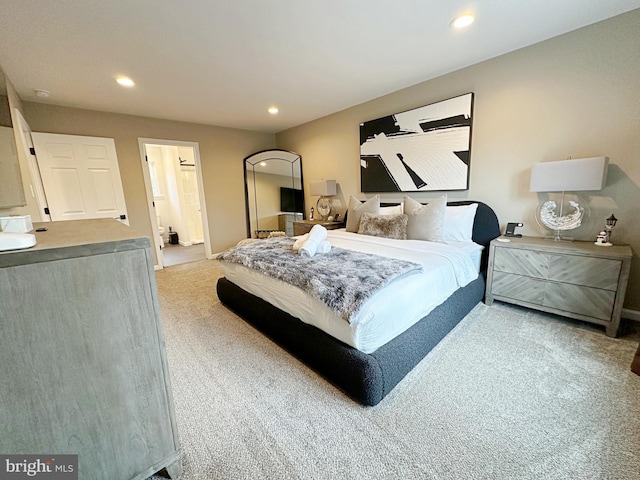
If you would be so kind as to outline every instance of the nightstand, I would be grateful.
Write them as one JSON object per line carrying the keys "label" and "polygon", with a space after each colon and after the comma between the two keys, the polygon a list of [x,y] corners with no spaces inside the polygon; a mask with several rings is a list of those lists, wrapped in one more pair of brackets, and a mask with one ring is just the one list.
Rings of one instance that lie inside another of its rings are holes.
{"label": "nightstand", "polygon": [[501,242],[495,239],[490,245],[485,302],[488,306],[498,300],[605,326],[606,334],[613,337],[617,336],[627,283],[629,275],[632,252],[629,246],[600,247],[591,242],[559,242],[533,237],[511,238],[509,242]]}
{"label": "nightstand", "polygon": [[328,230],[344,228],[346,223],[338,221],[309,220],[303,220],[299,221],[293,221],[293,230],[294,236],[298,236],[307,233],[312,229],[314,225],[322,225]]}
{"label": "nightstand", "polygon": [[302,213],[287,213],[278,215],[278,227],[280,231],[284,231],[287,236],[293,236],[293,223],[296,221],[300,221],[304,218]]}

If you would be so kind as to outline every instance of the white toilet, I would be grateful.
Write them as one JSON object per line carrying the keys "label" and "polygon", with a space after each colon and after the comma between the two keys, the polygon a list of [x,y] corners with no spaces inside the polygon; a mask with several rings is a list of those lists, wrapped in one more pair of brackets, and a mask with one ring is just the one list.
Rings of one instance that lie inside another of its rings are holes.
{"label": "white toilet", "polygon": [[161,219],[159,215],[157,215],[157,217],[158,233],[160,246],[162,246],[166,243],[164,235],[165,233],[165,229],[162,225]]}

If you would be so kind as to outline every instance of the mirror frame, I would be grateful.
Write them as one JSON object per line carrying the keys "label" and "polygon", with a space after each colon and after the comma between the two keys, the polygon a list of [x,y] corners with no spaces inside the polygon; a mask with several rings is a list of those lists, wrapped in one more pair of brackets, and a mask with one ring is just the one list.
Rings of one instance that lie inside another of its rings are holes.
{"label": "mirror frame", "polygon": [[[1,115],[0,126],[8,130],[2,132],[1,145],[3,156],[0,160],[0,179],[2,183],[2,187],[0,191],[0,210],[6,210],[18,207],[25,207],[27,203],[23,185],[22,171],[21,170],[18,149],[18,143],[16,137],[16,126],[14,122],[14,115],[12,102],[10,97],[9,88],[10,81],[0,65],[0,105]],[[11,86],[14,95],[17,96],[15,89]]]}
{"label": "mirror frame", "polygon": [[[246,218],[247,238],[252,238],[251,219],[251,207],[249,204],[249,179],[247,173],[247,166],[250,165],[253,172],[255,165],[263,161],[270,160],[282,160],[290,162],[292,166],[299,161],[300,171],[300,185],[302,192],[302,209],[303,219],[306,218],[305,207],[302,159],[300,155],[294,152],[282,149],[268,149],[256,152],[244,158],[243,163],[243,170],[245,189],[245,204]],[[258,218],[257,209],[257,198],[254,192],[254,200],[256,215],[256,222]],[[254,191],[255,193],[255,180],[254,182]]]}

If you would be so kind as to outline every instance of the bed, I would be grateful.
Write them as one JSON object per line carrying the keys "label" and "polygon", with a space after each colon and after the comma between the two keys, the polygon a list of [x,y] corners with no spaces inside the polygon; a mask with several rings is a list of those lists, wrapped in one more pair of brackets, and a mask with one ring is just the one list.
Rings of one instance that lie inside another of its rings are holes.
{"label": "bed", "polygon": [[[447,207],[459,207],[477,204],[471,234],[472,241],[485,248],[475,255],[476,268],[479,273],[474,279],[457,288],[443,301],[429,309],[429,313],[410,322],[410,326],[399,326],[400,332],[390,333],[391,338],[365,345],[355,336],[351,339],[342,326],[333,332],[320,317],[318,326],[312,324],[315,319],[305,318],[310,310],[318,312],[322,309],[312,302],[306,308],[298,309],[282,301],[278,297],[288,298],[295,287],[288,285],[285,294],[267,294],[254,285],[262,274],[255,272],[238,273],[238,268],[223,264],[226,275],[218,280],[217,293],[220,301],[242,318],[313,369],[356,401],[364,405],[373,406],[379,403],[459,322],[484,296],[489,241],[500,235],[498,220],[493,210],[483,202],[457,201],[447,203]],[[329,238],[338,245],[351,241],[348,233],[336,231]],[[395,240],[410,243],[415,241]]]}

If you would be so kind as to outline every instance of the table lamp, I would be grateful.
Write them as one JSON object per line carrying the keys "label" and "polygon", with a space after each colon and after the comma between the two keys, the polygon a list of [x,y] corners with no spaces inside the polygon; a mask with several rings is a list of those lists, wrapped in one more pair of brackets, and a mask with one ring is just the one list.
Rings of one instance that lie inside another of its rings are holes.
{"label": "table lamp", "polygon": [[562,237],[561,232],[575,229],[580,226],[585,215],[585,210],[589,207],[571,199],[565,209],[565,192],[594,191],[602,189],[606,182],[608,161],[608,157],[592,157],[590,158],[572,159],[561,161],[535,163],[532,167],[531,171],[530,192],[561,192],[559,211],[557,203],[553,200],[548,200],[540,204],[536,213],[536,219],[540,225],[554,232],[553,240],[573,240],[568,237]]}
{"label": "table lamp", "polygon": [[332,202],[330,197],[336,195],[336,180],[326,180],[318,182],[312,182],[310,186],[310,196],[319,196],[316,206],[316,212],[321,216],[323,220],[327,220],[327,219],[331,212]]}

